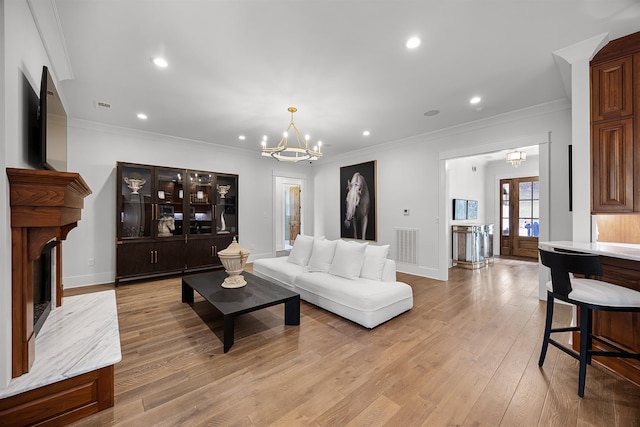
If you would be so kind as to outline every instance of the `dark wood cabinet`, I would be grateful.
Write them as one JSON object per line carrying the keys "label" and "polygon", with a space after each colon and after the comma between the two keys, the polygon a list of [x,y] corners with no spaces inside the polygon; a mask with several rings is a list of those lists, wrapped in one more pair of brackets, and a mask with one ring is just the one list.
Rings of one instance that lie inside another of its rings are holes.
{"label": "dark wood cabinet", "polygon": [[117,268],[116,281],[121,277],[144,275],[153,273],[155,265],[154,258],[155,242],[127,242],[117,241],[116,258]]}
{"label": "dark wood cabinet", "polygon": [[215,266],[222,266],[221,262],[217,254],[221,250],[226,249],[232,242],[234,235],[228,235],[217,237],[190,237],[186,250],[186,270],[198,270],[204,267]]}
{"label": "dark wood cabinet", "polygon": [[634,187],[634,165],[633,122],[630,118],[595,124],[592,128],[592,176],[593,180],[592,197],[593,211],[599,212],[603,211],[612,212],[633,212],[634,206],[634,199],[633,195]]}
{"label": "dark wood cabinet", "polygon": [[181,273],[188,270],[200,270],[222,267],[216,252],[227,247],[234,237],[238,237],[237,211],[238,175],[117,162],[116,260],[116,284],[123,280],[138,279],[160,275]]}
{"label": "dark wood cabinet", "polygon": [[158,273],[177,273],[182,271],[185,267],[185,244],[184,240],[173,240],[171,241],[156,241],[142,242],[130,241],[118,243],[117,250],[117,257],[118,277],[122,279],[127,277],[151,275]]}
{"label": "dark wood cabinet", "polygon": [[186,248],[186,269],[193,270],[212,265],[221,265],[219,258],[217,256],[218,249],[216,245],[216,239],[213,237],[203,237],[197,238],[193,237]]}
{"label": "dark wood cabinet", "polygon": [[154,261],[155,261],[155,269],[164,272],[177,272],[183,270],[185,267],[185,244],[183,240],[175,240],[171,241],[160,241],[156,242]]}
{"label": "dark wood cabinet", "polygon": [[598,121],[629,116],[633,114],[633,55],[625,57],[594,66],[591,71],[592,85],[592,121]]}
{"label": "dark wood cabinet", "polygon": [[640,87],[640,32],[610,42],[591,60],[591,182],[592,194],[591,207],[592,213],[633,213],[640,212],[640,173],[635,173],[640,167]]}
{"label": "dark wood cabinet", "polygon": [[[640,210],[640,32],[609,42],[591,61],[591,128],[592,214],[612,213],[624,213],[637,214]],[[594,333],[619,346],[635,352],[640,352],[640,313],[598,312],[594,317]],[[601,257],[603,269],[603,280],[640,291],[640,262],[631,261],[615,258]],[[626,359],[594,357],[597,361],[640,385],[640,362]],[[579,344],[579,337],[576,333],[574,343],[574,349]],[[607,347],[594,341],[594,348]]]}

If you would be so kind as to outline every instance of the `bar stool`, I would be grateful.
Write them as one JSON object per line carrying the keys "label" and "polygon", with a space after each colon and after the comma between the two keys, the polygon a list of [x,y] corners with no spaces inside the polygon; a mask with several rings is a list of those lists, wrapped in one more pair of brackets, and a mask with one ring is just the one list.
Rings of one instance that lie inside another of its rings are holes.
{"label": "bar stool", "polygon": [[[550,251],[539,249],[541,263],[551,269],[551,281],[546,284],[547,290],[547,311],[544,335],[539,364],[542,368],[549,344],[553,345],[569,355],[579,360],[579,374],[578,395],[583,398],[585,385],[586,365],[591,363],[592,356],[629,358],[640,360],[640,354],[628,352],[592,334],[593,310],[628,312],[640,312],[640,292],[598,280],[569,277],[569,273],[573,273],[594,276],[602,276],[602,269],[598,255],[568,252]],[[553,312],[555,298],[579,307],[579,326],[552,329]],[[550,337],[550,333],[580,331],[580,347],[578,355],[571,349],[559,343]],[[597,351],[592,349],[592,340],[598,340],[617,351]]]}

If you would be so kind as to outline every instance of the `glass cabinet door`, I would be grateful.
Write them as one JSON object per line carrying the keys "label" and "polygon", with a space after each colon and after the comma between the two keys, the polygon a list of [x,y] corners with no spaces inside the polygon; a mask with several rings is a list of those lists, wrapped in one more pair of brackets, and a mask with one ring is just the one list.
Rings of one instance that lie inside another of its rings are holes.
{"label": "glass cabinet door", "polygon": [[216,216],[216,234],[220,235],[227,234],[237,234],[237,215],[236,211],[237,195],[237,177],[217,174],[216,177],[216,206],[215,210]]}
{"label": "glass cabinet door", "polygon": [[183,183],[185,170],[158,168],[156,174],[156,185],[155,194],[156,206],[155,225],[156,237],[160,238],[164,238],[176,236],[181,236],[185,233],[184,228],[185,221],[184,214],[184,194]]}
{"label": "glass cabinet door", "polygon": [[213,225],[213,206],[214,200],[212,187],[213,183],[213,178],[211,173],[189,171],[189,234],[211,234]]}
{"label": "glass cabinet door", "polygon": [[152,177],[152,167],[122,164],[120,169],[121,173],[119,177],[119,206],[118,237],[122,239],[128,239],[150,237],[152,236],[152,230],[151,226],[153,215],[153,204],[151,190],[153,184]]}

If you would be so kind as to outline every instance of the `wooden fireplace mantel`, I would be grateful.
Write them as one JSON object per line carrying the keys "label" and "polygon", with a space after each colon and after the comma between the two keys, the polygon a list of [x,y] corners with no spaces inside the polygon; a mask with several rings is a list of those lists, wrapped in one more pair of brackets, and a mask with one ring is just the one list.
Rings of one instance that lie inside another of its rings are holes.
{"label": "wooden fireplace mantel", "polygon": [[[6,168],[10,188],[11,226],[12,246],[12,376],[17,377],[28,372],[35,358],[35,335],[33,329],[33,262],[39,258],[45,244],[53,239],[60,241],[65,240],[69,231],[76,226],[81,217],[84,198],[92,193],[90,188],[78,173],[26,169]],[[56,257],[56,306],[61,305],[62,291],[62,253],[59,246]]]}

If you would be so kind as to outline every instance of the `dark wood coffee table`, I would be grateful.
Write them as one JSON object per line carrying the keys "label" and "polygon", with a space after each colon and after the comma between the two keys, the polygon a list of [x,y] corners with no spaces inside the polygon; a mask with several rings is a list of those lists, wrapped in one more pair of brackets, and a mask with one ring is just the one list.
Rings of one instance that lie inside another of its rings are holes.
{"label": "dark wood coffee table", "polygon": [[244,287],[233,289],[222,288],[221,284],[228,275],[222,270],[213,272],[183,277],[182,282],[182,302],[194,303],[194,289],[218,311],[222,314],[224,322],[224,353],[228,352],[234,342],[234,317],[268,307],[284,303],[285,325],[300,325],[300,298],[299,294],[290,290],[249,273],[244,272],[243,275],[247,283]]}

